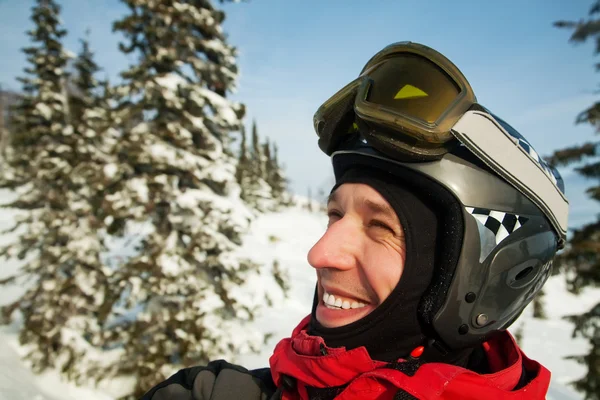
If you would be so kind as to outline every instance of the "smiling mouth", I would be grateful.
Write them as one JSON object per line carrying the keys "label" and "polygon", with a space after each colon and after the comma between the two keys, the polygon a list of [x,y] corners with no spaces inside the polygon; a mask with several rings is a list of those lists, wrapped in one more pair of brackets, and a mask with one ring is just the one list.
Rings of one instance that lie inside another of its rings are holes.
{"label": "smiling mouth", "polygon": [[337,310],[345,309],[343,310],[352,309],[364,308],[367,304],[357,301],[358,300],[347,299],[340,296],[336,296],[325,291],[322,299],[325,306],[330,309],[339,309]]}

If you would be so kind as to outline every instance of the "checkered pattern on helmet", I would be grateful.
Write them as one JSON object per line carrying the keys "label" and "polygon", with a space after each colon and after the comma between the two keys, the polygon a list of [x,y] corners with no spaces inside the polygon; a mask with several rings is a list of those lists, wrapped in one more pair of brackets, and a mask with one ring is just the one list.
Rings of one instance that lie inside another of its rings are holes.
{"label": "checkered pattern on helmet", "polygon": [[499,243],[522,226],[522,225],[528,221],[528,218],[514,214],[482,208],[472,207],[465,207],[468,212],[494,234],[497,244]]}

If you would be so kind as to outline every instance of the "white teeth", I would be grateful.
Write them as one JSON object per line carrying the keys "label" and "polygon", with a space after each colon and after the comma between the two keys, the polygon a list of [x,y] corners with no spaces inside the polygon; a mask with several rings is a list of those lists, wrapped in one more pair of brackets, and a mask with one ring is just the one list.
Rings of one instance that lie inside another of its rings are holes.
{"label": "white teeth", "polygon": [[326,296],[328,296],[327,300],[324,302],[328,305],[333,306],[335,305],[335,297],[332,295],[326,294]]}
{"label": "white teeth", "polygon": [[329,308],[340,309],[352,309],[361,308],[366,306],[366,304],[356,301],[342,300],[341,298],[337,298],[333,295],[326,292],[324,292],[323,297],[323,303]]}

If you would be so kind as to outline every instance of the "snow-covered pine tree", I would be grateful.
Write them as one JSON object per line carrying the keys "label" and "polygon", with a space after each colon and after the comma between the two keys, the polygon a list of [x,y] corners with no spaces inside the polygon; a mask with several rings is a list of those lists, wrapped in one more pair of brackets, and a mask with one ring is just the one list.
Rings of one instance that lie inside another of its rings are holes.
{"label": "snow-covered pine tree", "polygon": [[3,133],[0,138],[0,163],[2,163],[7,156],[5,152],[10,150],[8,144],[11,130],[13,130],[11,125],[13,121],[13,110],[22,97],[21,94],[14,91],[3,89],[0,84],[0,123],[2,127]]}
{"label": "snow-covered pine tree", "polygon": [[249,173],[247,177],[242,183],[244,199],[250,207],[260,212],[274,210],[276,205],[271,194],[271,188],[266,180],[266,161],[262,145],[260,143],[256,121],[254,120],[252,126],[252,139],[249,157]]}
{"label": "snow-covered pine tree", "polygon": [[241,196],[245,201],[244,188],[243,183],[247,181],[247,178],[250,174],[250,159],[248,154],[248,150],[246,133],[245,128],[242,123],[241,130],[241,139],[238,157],[238,162],[236,168],[236,180],[241,187]]}
{"label": "snow-covered pine tree", "polygon": [[286,191],[286,185],[285,178],[282,170],[278,164],[277,155],[277,148],[275,142],[272,147],[268,138],[264,142],[262,151],[264,178],[270,188],[271,196],[273,200],[273,209],[280,209],[281,207],[289,205],[289,200]]}
{"label": "snow-covered pine tree", "polygon": [[[77,174],[87,182],[85,193],[86,198],[91,207],[90,217],[96,219],[98,236],[103,242],[107,235],[107,229],[105,219],[110,216],[111,209],[107,210],[105,198],[110,186],[115,184],[112,180],[115,172],[114,167],[118,157],[117,148],[121,133],[116,129],[120,121],[113,109],[115,105],[115,90],[107,79],[100,81],[95,77],[101,69],[95,61],[88,38],[81,39],[81,49],[74,63],[74,73],[70,81],[72,85],[68,90],[72,124],[81,141],[85,141],[93,151],[86,151],[84,146],[79,147],[87,159],[78,166]],[[115,300],[115,292],[108,290],[103,295],[105,300],[97,314],[99,324],[104,324]],[[109,270],[105,270],[107,276],[113,273]],[[110,264],[109,260],[103,260],[106,264]],[[97,344],[102,341],[97,339]],[[103,256],[107,254],[104,250]]]}
{"label": "snow-covered pine tree", "polygon": [[283,167],[279,162],[278,155],[278,148],[276,143],[273,143],[272,158],[272,166],[273,170],[271,174],[271,180],[270,184],[272,191],[272,195],[278,205],[286,207],[291,206],[292,202],[291,196],[288,191],[288,182]]}
{"label": "snow-covered pine tree", "polygon": [[533,316],[534,318],[543,319],[547,319],[547,316],[545,311],[544,302],[545,293],[543,289],[536,295],[536,296],[533,301]]}
{"label": "snow-covered pine tree", "polygon": [[[89,165],[94,163],[98,167],[93,176],[89,176],[90,180],[95,177],[94,182],[98,184],[96,188],[96,195],[103,197],[104,191],[103,182],[106,178],[106,172],[102,170],[105,165],[112,164],[113,159],[108,156],[116,144],[119,134],[114,127],[116,125],[115,116],[112,110],[113,106],[114,91],[108,80],[100,81],[95,77],[101,69],[94,59],[94,54],[91,49],[88,37],[80,41],[82,47],[74,63],[74,73],[71,80],[73,86],[69,92],[69,102],[72,124],[76,132],[89,143],[93,145],[96,151],[91,154],[99,158],[87,160]],[[89,30],[85,35],[89,35]]]}
{"label": "snow-covered pine tree", "polygon": [[269,187],[270,196],[273,200],[273,209],[277,208],[277,203],[274,195],[273,194],[273,185],[272,187],[274,170],[275,170],[271,153],[271,147],[268,136],[262,145],[261,153],[262,153],[261,161],[262,167],[263,176],[262,177]]}
{"label": "snow-covered pine tree", "polygon": [[122,134],[116,151],[119,161],[111,168],[114,173],[105,198],[106,219],[111,233],[129,235],[130,227],[144,223],[150,226],[149,233],[145,233],[136,253],[115,269],[112,282],[120,300],[115,304],[107,333],[109,345],[123,348],[123,356],[105,376],[130,375],[136,382],[130,397],[137,397],[184,365],[201,364],[218,357],[233,358],[236,354],[255,349],[262,344],[263,336],[249,329],[247,323],[263,305],[265,287],[259,266],[235,254],[252,215],[240,198],[240,189],[235,179],[235,160],[224,148],[232,131],[239,130],[244,112],[243,106],[225,99],[224,95],[234,89],[237,77],[236,50],[227,43],[221,25],[226,15],[213,7],[209,1],[169,0],[157,1],[123,0],[131,12],[113,25],[114,30],[121,32],[127,40],[119,46],[124,53],[138,56],[138,63],[122,73],[124,81],[117,91],[121,97],[117,112],[122,120]]}
{"label": "snow-covered pine tree", "polygon": [[262,145],[261,153],[261,169],[263,174],[262,177],[271,187],[273,168],[269,138],[267,137]]}
{"label": "snow-covered pine tree", "polygon": [[260,178],[264,178],[264,169],[263,154],[258,133],[257,125],[256,120],[253,120],[252,129],[252,141],[251,156],[253,165],[254,175]]}
{"label": "snow-covered pine tree", "polygon": [[90,191],[84,171],[89,160],[95,158],[95,146],[68,124],[68,110],[64,87],[66,63],[70,57],[61,45],[61,39],[67,32],[61,28],[59,17],[60,7],[52,0],[38,0],[32,10],[32,19],[35,25],[28,33],[33,43],[24,49],[29,65],[25,68],[26,76],[22,78],[24,96],[14,111],[8,168],[2,171],[2,181],[0,187],[15,190],[16,199],[5,206],[21,211],[12,230],[16,240],[0,249],[0,256],[22,259],[22,266],[13,276],[9,276],[0,283],[17,283],[27,288],[22,296],[2,308],[2,319],[7,323],[18,310],[23,321],[19,338],[28,351],[26,355],[36,373],[57,366],[72,379],[87,373],[81,365],[87,347],[99,341],[99,325],[96,318],[98,309],[103,305],[107,278],[99,256],[102,246],[96,232],[99,225],[88,200]]}
{"label": "snow-covered pine tree", "polygon": [[100,85],[95,76],[100,70],[100,68],[94,59],[94,54],[91,50],[89,40],[89,29],[84,39],[80,39],[81,45],[81,49],[73,65],[75,72],[70,81],[73,87],[69,91],[69,105],[71,116],[71,121],[76,127],[82,120],[84,111],[97,105],[93,102],[96,102],[101,98],[97,92]]}

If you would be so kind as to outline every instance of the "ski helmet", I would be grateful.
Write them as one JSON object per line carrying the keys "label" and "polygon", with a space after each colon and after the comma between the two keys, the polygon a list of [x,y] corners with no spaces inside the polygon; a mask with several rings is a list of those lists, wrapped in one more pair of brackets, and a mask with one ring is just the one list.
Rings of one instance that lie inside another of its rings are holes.
{"label": "ski helmet", "polygon": [[506,122],[478,103],[470,85],[457,67],[443,55],[426,46],[410,42],[399,42],[386,47],[369,60],[359,77],[326,101],[315,114],[314,123],[321,149],[331,157],[336,181],[349,169],[362,166],[374,167],[390,173],[438,206],[441,227],[434,276],[419,305],[419,316],[426,332],[446,349],[451,350],[474,346],[511,325],[540,290],[550,275],[553,256],[565,243],[568,207],[560,174],[540,157],[528,141]]}

